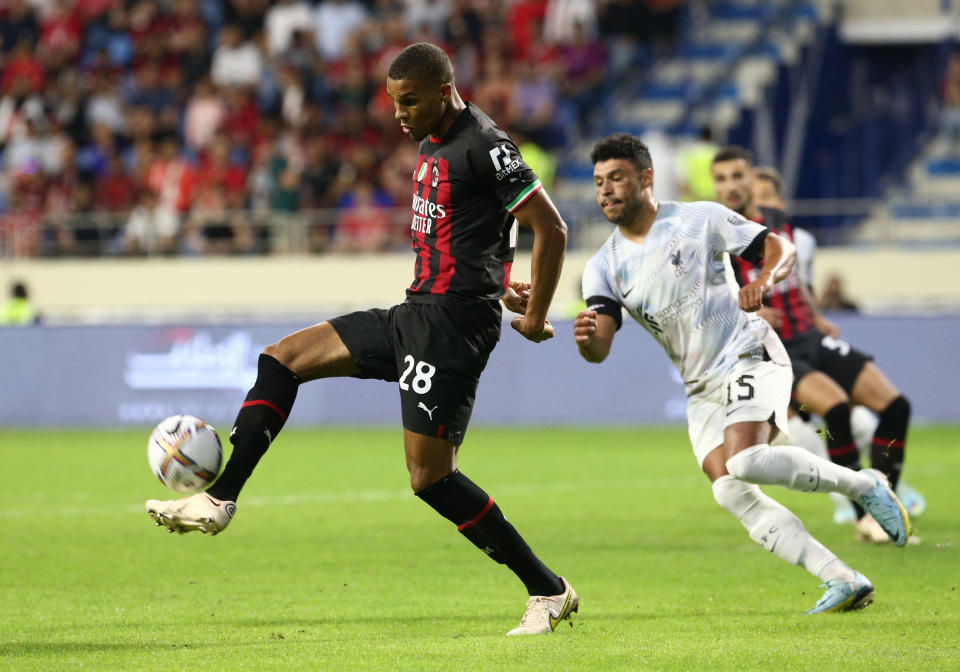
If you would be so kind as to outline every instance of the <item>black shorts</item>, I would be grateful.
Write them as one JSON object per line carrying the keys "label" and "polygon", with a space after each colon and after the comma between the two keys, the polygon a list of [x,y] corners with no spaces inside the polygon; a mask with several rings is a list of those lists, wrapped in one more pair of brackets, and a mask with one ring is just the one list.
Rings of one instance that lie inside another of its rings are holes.
{"label": "black shorts", "polygon": [[372,309],[352,313],[329,320],[361,371],[354,377],[379,379],[399,383],[403,426],[410,431],[447,440],[458,445],[462,442],[472,411],[479,378],[500,335],[500,320],[487,317],[493,313],[489,309],[473,310],[467,305],[408,302],[386,309]]}
{"label": "black shorts", "polygon": [[836,382],[850,395],[857,378],[867,362],[872,361],[873,357],[854,348],[843,340],[827,336],[815,329],[783,343],[792,362],[794,377],[794,391],[797,384],[804,376],[815,371],[820,371],[826,374]]}

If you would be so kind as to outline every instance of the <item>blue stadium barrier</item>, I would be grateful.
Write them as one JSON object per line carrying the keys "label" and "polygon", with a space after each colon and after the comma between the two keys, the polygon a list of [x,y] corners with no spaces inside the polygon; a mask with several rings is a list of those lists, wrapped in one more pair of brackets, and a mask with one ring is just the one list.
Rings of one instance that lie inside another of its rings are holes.
{"label": "blue stadium barrier", "polygon": [[[255,376],[259,350],[303,324],[230,326],[30,327],[0,329],[0,349],[4,384],[0,388],[0,427],[146,426],[178,411],[195,414],[226,430]],[[541,344],[528,343],[506,325],[479,387],[473,422],[484,425],[586,425],[683,424],[686,400],[678,376],[663,351],[641,327],[628,320],[618,334],[610,358],[600,366],[584,362],[576,352],[570,321],[556,324],[557,338]],[[959,422],[956,387],[960,378],[960,357],[954,348],[960,328],[960,316],[930,317],[838,317],[841,335],[857,347],[876,356],[879,366],[911,400],[917,422]],[[379,381],[340,379],[307,383],[302,387],[289,422],[294,425],[399,425],[399,404],[395,385]]]}

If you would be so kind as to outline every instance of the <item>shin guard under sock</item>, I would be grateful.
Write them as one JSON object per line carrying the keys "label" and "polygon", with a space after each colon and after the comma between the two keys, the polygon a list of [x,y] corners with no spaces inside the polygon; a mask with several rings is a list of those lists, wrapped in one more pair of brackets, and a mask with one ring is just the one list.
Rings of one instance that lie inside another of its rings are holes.
{"label": "shin guard under sock", "polygon": [[562,593],[564,589],[558,576],[550,570],[539,560],[516,530],[504,517],[499,508],[488,494],[459,471],[454,472],[415,494],[444,517],[457,525],[459,532],[494,560],[509,567],[525,585],[530,595],[554,595]]}
{"label": "shin guard under sock", "polygon": [[258,363],[258,376],[253,388],[249,391],[236,419],[229,439],[234,447],[230,458],[222,474],[208,492],[213,497],[223,500],[236,500],[244,484],[269,446],[284,425],[295,400],[300,380],[288,368],[269,355],[261,354]]}

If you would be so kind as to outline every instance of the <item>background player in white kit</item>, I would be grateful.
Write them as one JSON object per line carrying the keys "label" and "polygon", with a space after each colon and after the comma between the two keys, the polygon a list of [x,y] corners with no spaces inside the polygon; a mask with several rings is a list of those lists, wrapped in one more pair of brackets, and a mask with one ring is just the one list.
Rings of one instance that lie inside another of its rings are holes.
{"label": "background player in white kit", "polygon": [[[906,543],[909,527],[907,515],[879,471],[852,471],[794,446],[769,446],[770,439],[785,428],[792,378],[789,360],[779,339],[767,322],[743,312],[758,310],[764,293],[790,273],[796,253],[791,243],[717,203],[658,202],[653,196],[653,166],[647,147],[632,135],[616,134],[596,144],[591,155],[597,200],[607,219],[618,226],[584,269],[583,293],[589,308],[578,315],[573,328],[580,353],[587,361],[600,362],[607,357],[624,308],[663,346],[680,372],[687,389],[689,433],[696,458],[713,485],[714,499],[742,523],[754,540],[780,558],[803,567],[823,581],[826,592],[808,613],[853,610],[873,602],[873,585],[864,575],[847,566],[805,530],[797,516],[761,491],[756,484],[779,485],[799,491],[839,492],[856,500],[880,522],[899,546]],[[727,279],[723,261],[728,253],[763,263],[757,279],[738,290]]]}

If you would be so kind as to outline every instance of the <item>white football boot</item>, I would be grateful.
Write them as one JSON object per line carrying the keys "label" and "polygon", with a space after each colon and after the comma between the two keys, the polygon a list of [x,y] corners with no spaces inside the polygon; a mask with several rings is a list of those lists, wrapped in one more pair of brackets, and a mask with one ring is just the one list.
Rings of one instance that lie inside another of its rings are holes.
{"label": "white football boot", "polygon": [[184,533],[196,530],[206,534],[216,535],[228,525],[236,512],[236,503],[232,501],[224,501],[218,500],[205,493],[200,493],[178,500],[147,500],[145,509],[156,522],[157,526],[166,526],[170,532]]}
{"label": "white football boot", "polygon": [[526,605],[526,610],[520,625],[506,634],[511,636],[518,635],[548,634],[553,631],[562,620],[569,618],[572,613],[578,611],[579,601],[578,595],[572,587],[563,577],[559,577],[565,589],[562,594],[551,596],[530,596]]}

